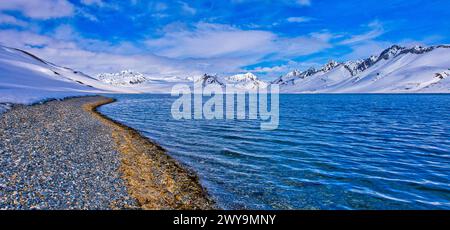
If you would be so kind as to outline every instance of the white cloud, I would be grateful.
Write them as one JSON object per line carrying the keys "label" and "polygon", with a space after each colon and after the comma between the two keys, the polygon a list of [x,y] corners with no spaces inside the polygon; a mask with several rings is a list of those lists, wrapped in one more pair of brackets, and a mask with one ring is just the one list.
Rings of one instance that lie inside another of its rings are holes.
{"label": "white cloud", "polygon": [[253,69],[249,70],[250,72],[257,73],[262,73],[283,72],[287,71],[287,66],[285,65],[278,65],[280,66],[266,67],[257,67]]}
{"label": "white cloud", "polygon": [[81,3],[87,5],[96,5],[101,6],[105,3],[101,0],[81,0]]}
{"label": "white cloud", "polygon": [[328,42],[328,41],[318,38],[308,35],[310,36],[303,36],[292,38],[281,38],[277,40],[274,47],[274,51],[277,52],[274,58],[288,58],[295,57],[312,54],[323,50],[332,46]]}
{"label": "white cloud", "polygon": [[347,46],[352,49],[352,52],[342,57],[345,60],[353,60],[357,59],[366,58],[372,55],[378,55],[382,51],[393,44],[392,42],[384,41],[377,40],[378,37],[385,33],[385,30],[382,23],[378,19],[363,26],[371,30],[367,32],[360,34],[353,35],[339,42],[338,44]]}
{"label": "white cloud", "polygon": [[168,8],[167,4],[166,4],[162,2],[159,2],[155,3],[155,4],[153,8],[157,11],[163,11],[167,9]]}
{"label": "white cloud", "polygon": [[304,70],[308,69],[312,67],[321,66],[321,63],[308,61],[303,61],[299,62],[293,61],[288,61],[287,63],[270,67],[258,67],[251,69],[247,69],[243,72],[250,72],[257,73],[259,77],[263,78],[266,80],[272,81],[273,80],[280,76],[284,75],[289,72],[295,70]]}
{"label": "white cloud", "polygon": [[206,23],[198,23],[194,29],[185,28],[181,26],[177,27],[172,25],[170,30],[165,30],[166,33],[160,38],[148,40],[146,43],[156,54],[172,58],[220,58],[243,57],[254,59],[261,59],[270,54],[274,57],[282,58],[294,56],[310,54],[329,47],[329,45],[326,40],[310,35],[291,38],[285,37],[281,37],[269,31],[255,30],[244,30],[227,25]]}
{"label": "white cloud", "polygon": [[315,38],[320,40],[323,41],[327,42],[333,39],[339,38],[341,36],[336,34],[330,33],[330,32],[326,30],[323,30],[318,32],[313,32],[309,34],[312,38]]}
{"label": "white cloud", "polygon": [[0,13],[0,24],[12,25],[17,26],[24,27],[28,25],[28,23],[26,22],[9,15]]}
{"label": "white cloud", "polygon": [[39,19],[45,19],[58,18],[63,17],[72,16],[74,12],[74,7],[71,3],[66,0],[48,0],[44,1],[40,0],[5,0],[0,5],[0,11],[16,11],[20,12],[25,16],[32,18]]}
{"label": "white cloud", "polygon": [[78,15],[90,20],[91,21],[96,22],[100,21],[99,20],[95,15],[91,14],[86,11],[82,9],[78,9],[77,12]]}
{"label": "white cloud", "polygon": [[154,76],[184,76],[194,74],[199,74],[212,71],[220,72],[239,71],[241,66],[248,65],[255,62],[253,60],[238,58],[226,58],[192,59],[180,60],[162,57],[149,53],[142,53],[142,48],[129,43],[113,44],[104,41],[81,38],[70,26],[64,25],[57,28],[52,35],[41,35],[27,31],[9,30],[0,30],[0,44],[7,46],[26,50],[44,59],[59,65],[73,68],[80,71],[93,75],[104,72],[116,72],[125,69],[133,69]]}
{"label": "white cloud", "polygon": [[290,17],[286,19],[288,22],[295,23],[301,23],[308,22],[312,20],[312,18],[306,17]]}
{"label": "white cloud", "polygon": [[[331,46],[322,37],[328,36],[308,35],[293,38],[281,37],[271,32],[255,30],[243,30],[227,25],[200,23],[191,30],[187,27],[173,25],[166,27],[164,36],[158,39],[153,39],[146,42],[150,49],[138,44],[125,42],[118,44],[100,40],[83,38],[80,34],[69,25],[62,25],[47,33],[47,35],[34,33],[29,31],[5,30],[0,31],[0,43],[7,46],[25,49],[45,59],[57,64],[73,68],[91,74],[95,74],[103,72],[113,72],[125,69],[131,69],[158,76],[196,74],[213,71],[217,73],[231,73],[243,71],[245,66],[253,65],[262,61],[283,60],[320,51]],[[269,69],[255,69],[259,71],[276,72],[277,68]],[[282,71],[281,66],[277,71]]]}
{"label": "white cloud", "polygon": [[25,31],[21,31],[21,32],[14,30],[0,30],[0,41],[3,45],[18,48],[29,46],[42,46],[47,45],[51,43],[51,39],[45,36],[39,35],[31,32]]}
{"label": "white cloud", "polygon": [[311,5],[311,1],[309,0],[299,0],[295,1],[298,2],[296,3],[302,6],[310,6]]}
{"label": "white cloud", "polygon": [[197,13],[197,10],[189,5],[188,3],[180,1],[179,4],[181,5],[181,9],[185,12],[189,14],[192,14],[193,15]]}
{"label": "white cloud", "polygon": [[348,54],[343,57],[344,60],[354,60],[359,59],[366,58],[372,55],[377,55],[382,51],[393,44],[391,42],[381,41],[364,41],[366,42],[358,43],[351,47],[352,51],[352,52]]}
{"label": "white cloud", "polygon": [[344,40],[339,43],[342,45],[349,45],[361,42],[369,41],[380,36],[380,35],[384,34],[385,31],[382,24],[378,21],[373,21],[366,26],[371,29],[369,32],[362,34],[354,35],[349,38]]}
{"label": "white cloud", "polygon": [[226,25],[203,23],[199,23],[194,30],[183,30],[166,33],[162,38],[149,40],[146,43],[155,50],[156,53],[163,56],[175,58],[208,58],[224,56],[235,56],[245,54],[259,53],[263,49],[269,45],[274,38],[273,34],[269,32],[253,30],[245,31]]}

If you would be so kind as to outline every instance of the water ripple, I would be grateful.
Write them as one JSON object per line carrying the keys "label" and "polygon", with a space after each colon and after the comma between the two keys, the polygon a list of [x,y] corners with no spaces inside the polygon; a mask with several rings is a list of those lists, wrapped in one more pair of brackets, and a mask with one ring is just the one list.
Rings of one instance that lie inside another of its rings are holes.
{"label": "water ripple", "polygon": [[118,102],[101,107],[101,112],[140,131],[166,148],[171,155],[198,173],[203,184],[222,208],[235,209],[444,209],[450,209],[450,117],[444,114],[450,114],[450,95],[280,95],[280,126],[276,131],[266,132],[259,129],[260,122],[256,120],[173,120],[170,115],[170,106],[174,99],[167,95],[117,95]]}

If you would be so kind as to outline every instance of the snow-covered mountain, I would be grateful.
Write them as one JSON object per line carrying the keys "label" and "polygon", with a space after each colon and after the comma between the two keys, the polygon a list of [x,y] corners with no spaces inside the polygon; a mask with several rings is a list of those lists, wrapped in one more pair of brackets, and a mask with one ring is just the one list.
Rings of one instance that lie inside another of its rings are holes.
{"label": "snow-covered mountain", "polygon": [[152,78],[135,71],[123,71],[113,74],[101,74],[96,77],[106,83],[124,88],[137,90],[141,92],[154,93],[169,93],[173,85],[179,83],[187,84],[200,83],[204,86],[214,84],[224,87],[229,86],[241,90],[254,90],[267,87],[271,84],[279,84],[281,93],[418,93],[425,92],[450,93],[449,75],[450,71],[450,46],[443,45],[427,47],[415,46],[410,48],[393,45],[380,53],[369,57],[365,59],[342,62],[330,61],[320,68],[310,68],[305,71],[294,70],[282,76],[271,82],[260,81],[253,73],[238,74],[230,76],[222,76],[206,74],[197,76],[183,77],[176,76]]}
{"label": "snow-covered mountain", "polygon": [[450,87],[448,75],[450,72],[450,46],[443,45],[428,47],[415,46],[410,48],[402,47],[395,45],[380,53],[378,56],[372,56],[366,59],[340,63],[331,61],[318,70],[312,68],[304,72],[294,71],[278,78],[273,83],[280,84],[280,88],[281,92],[290,93],[416,93],[425,92],[450,93]]}
{"label": "snow-covered mountain", "polygon": [[216,76],[218,75],[213,75],[205,74],[199,77],[194,78],[194,83],[200,83],[204,86],[209,85],[218,85],[222,87],[230,87],[239,90],[256,90],[259,88],[266,88],[269,84],[269,83],[259,80],[255,74],[249,73],[239,74],[223,77]]}
{"label": "snow-covered mountain", "polygon": [[95,78],[102,82],[108,84],[125,89],[136,90],[142,93],[170,93],[173,86],[177,84],[187,84],[192,83],[194,79],[198,79],[200,77],[182,77],[174,76],[152,77],[146,75],[137,71],[131,70],[125,70],[115,73],[106,73],[98,74]]}
{"label": "snow-covered mountain", "polygon": [[217,75],[206,74],[187,77],[170,77],[150,78],[138,72],[129,70],[127,71],[123,71],[116,73],[101,74],[97,75],[97,79],[104,82],[112,85],[136,89],[140,91],[152,93],[157,92],[170,92],[172,86],[179,83],[192,85],[195,84],[201,84],[203,87],[209,85],[218,85],[222,87],[228,86],[240,90],[255,90],[259,88],[265,88],[270,84],[261,80],[260,80],[252,73],[239,74],[231,76],[221,77]]}
{"label": "snow-covered mountain", "polygon": [[193,79],[196,84],[200,84],[204,87],[208,85],[217,85],[222,87],[226,86],[222,82],[217,75],[213,75],[205,74],[199,77],[196,77]]}
{"label": "snow-covered mountain", "polygon": [[115,92],[124,93],[169,93],[174,85],[180,83],[185,84],[200,83],[204,86],[212,84],[216,84],[222,87],[229,86],[242,90],[254,90],[258,88],[265,88],[272,84],[279,84],[281,93],[450,93],[450,46],[444,45],[426,47],[416,46],[408,48],[394,45],[376,55],[361,60],[342,62],[331,61],[320,68],[310,68],[305,71],[294,70],[269,83],[260,80],[252,73],[239,74],[231,76],[203,75],[182,77],[178,76],[150,77],[136,71],[126,70],[118,73],[100,74],[94,78],[80,72],[53,64],[23,50],[0,46],[0,96],[1,110],[5,110],[5,103],[31,103],[46,99],[80,95]]}
{"label": "snow-covered mountain", "polygon": [[237,89],[251,90],[255,90],[259,88],[266,88],[269,84],[263,81],[258,79],[257,76],[251,73],[246,73],[244,74],[239,74],[227,77],[224,78],[225,83]]}
{"label": "snow-covered mountain", "polygon": [[69,68],[61,67],[40,58],[28,52],[18,49],[0,46],[0,103],[18,103],[27,104],[51,98],[60,98],[72,96],[113,92],[134,92],[122,88],[103,83],[81,72],[73,70]]}
{"label": "snow-covered mountain", "polygon": [[126,85],[134,85],[143,83],[148,80],[142,73],[137,72],[130,70],[125,70],[117,73],[105,73],[99,74],[95,77],[99,80],[106,83],[113,85],[121,86]]}

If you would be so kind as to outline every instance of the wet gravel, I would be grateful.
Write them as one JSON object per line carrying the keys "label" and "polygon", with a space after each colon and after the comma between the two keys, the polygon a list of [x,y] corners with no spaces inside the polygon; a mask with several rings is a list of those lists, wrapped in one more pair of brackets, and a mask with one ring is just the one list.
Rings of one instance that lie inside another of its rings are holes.
{"label": "wet gravel", "polygon": [[43,104],[31,106],[15,106],[10,110],[0,116],[0,209],[119,209],[136,208],[136,201],[129,197],[126,187],[118,169],[120,165],[120,154],[115,150],[110,128],[82,109],[82,104],[98,101],[100,97],[85,97],[69,99],[62,101],[51,101]]}

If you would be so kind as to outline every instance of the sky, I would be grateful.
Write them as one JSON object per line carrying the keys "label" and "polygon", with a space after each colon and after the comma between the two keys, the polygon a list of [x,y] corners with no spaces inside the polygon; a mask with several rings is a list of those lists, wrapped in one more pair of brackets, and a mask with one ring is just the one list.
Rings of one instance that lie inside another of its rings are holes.
{"label": "sky", "polygon": [[264,79],[269,80],[295,69],[304,70],[310,67],[317,67],[331,60],[344,61],[364,58],[373,55],[394,44],[406,46],[450,44],[450,0],[423,1],[419,0],[367,0],[363,1],[295,0],[285,0],[271,1],[267,0],[195,1],[180,0],[170,1],[118,0],[1,0],[0,5],[0,45],[24,49],[56,64],[73,68],[92,75],[105,72],[115,72],[126,69],[138,71],[154,77],[187,76],[205,73],[224,75],[247,72],[252,72]]}

